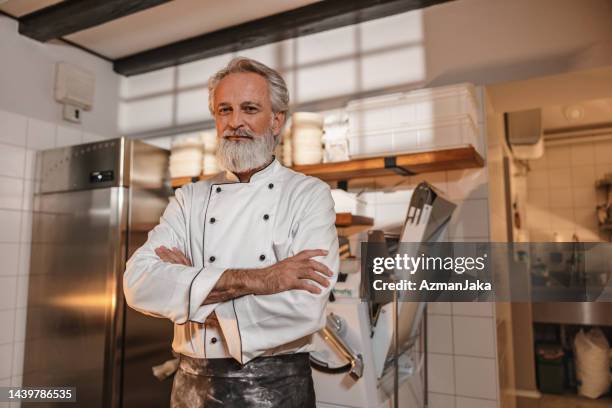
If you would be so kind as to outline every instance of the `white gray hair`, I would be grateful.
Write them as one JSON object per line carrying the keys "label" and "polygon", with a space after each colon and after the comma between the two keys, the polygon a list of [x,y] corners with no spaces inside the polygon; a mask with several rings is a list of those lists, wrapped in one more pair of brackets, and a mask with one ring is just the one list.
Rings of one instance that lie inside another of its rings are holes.
{"label": "white gray hair", "polygon": [[285,82],[281,75],[273,69],[255,60],[244,57],[236,57],[229,62],[228,65],[213,75],[208,81],[209,99],[209,109],[214,118],[215,114],[214,109],[214,93],[220,81],[228,75],[234,73],[255,73],[260,75],[266,79],[268,83],[272,110],[275,113],[286,113],[289,109],[289,93]]}

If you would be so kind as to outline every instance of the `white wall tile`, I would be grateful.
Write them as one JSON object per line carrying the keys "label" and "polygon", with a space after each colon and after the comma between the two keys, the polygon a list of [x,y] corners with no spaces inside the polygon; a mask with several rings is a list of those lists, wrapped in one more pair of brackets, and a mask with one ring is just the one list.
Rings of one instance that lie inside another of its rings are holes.
{"label": "white wall tile", "polygon": [[595,175],[597,180],[604,178],[608,174],[612,172],[612,164],[610,163],[596,163],[595,168]]}
{"label": "white wall tile", "polygon": [[428,314],[437,315],[448,315],[452,314],[451,303],[449,302],[429,302],[427,306],[427,308]]}
{"label": "white wall tile", "polygon": [[564,208],[573,208],[572,189],[570,188],[550,188],[548,191],[549,195],[550,207],[551,209]]}
{"label": "white wall tile", "polygon": [[0,145],[0,175],[13,177],[22,178],[24,174],[25,158],[25,148],[1,144]]}
{"label": "white wall tile", "polygon": [[473,200],[467,200],[459,202],[452,216],[449,227],[449,235],[451,239],[456,239],[476,237],[485,237],[489,236],[488,216],[488,200],[484,199],[477,199]]}
{"label": "white wall tile", "polygon": [[527,176],[529,188],[534,189],[543,189],[548,187],[548,174],[546,170],[534,170],[529,172]]}
{"label": "white wall tile", "polygon": [[32,236],[32,227],[33,213],[30,211],[22,211],[21,216],[22,220],[20,228],[20,236],[19,234],[20,241],[18,242],[27,243],[31,242]]}
{"label": "white wall tile", "polygon": [[[347,26],[297,38],[295,44],[296,44],[297,60],[297,65],[317,63],[323,61],[332,61],[336,64],[343,63],[342,59],[338,60],[339,57],[349,57],[354,56],[357,50],[357,26]],[[334,43],[334,47],[327,46]]]}
{"label": "white wall tile", "polygon": [[18,210],[22,208],[22,203],[24,183],[21,179],[5,177],[0,176],[0,209],[9,209]]}
{"label": "white wall tile", "polygon": [[453,355],[447,355],[428,353],[428,383],[429,391],[447,394],[455,394],[455,378],[453,364]]}
{"label": "white wall tile", "polygon": [[[11,378],[11,386],[14,387],[21,387],[23,382],[23,376],[14,376],[12,377]],[[12,403],[15,405],[11,405],[11,408],[20,408],[20,404],[18,403]]]}
{"label": "white wall tile", "polygon": [[28,243],[19,243],[19,252],[18,271],[18,275],[29,275],[30,261],[31,249],[31,245],[28,241]]}
{"label": "white wall tile", "polygon": [[227,55],[223,55],[214,57],[183,64],[176,67],[178,79],[178,84],[179,88],[194,87],[199,86],[206,87],[210,76],[212,76],[215,72],[228,63],[231,57]]}
{"label": "white wall tile", "polygon": [[82,131],[78,128],[63,126],[58,126],[56,136],[56,147],[74,146],[82,143]]}
{"label": "white wall tile", "polygon": [[594,187],[577,187],[572,189],[572,199],[573,205],[577,208],[583,207],[590,208],[595,208],[597,200],[597,196],[596,191]]}
{"label": "white wall tile", "polygon": [[14,243],[19,242],[20,238],[21,216],[21,212],[19,211],[0,210],[0,224],[3,228],[0,228],[0,243]]}
{"label": "white wall tile", "polygon": [[497,408],[498,404],[496,400],[476,399],[472,398],[460,397],[456,397],[456,408]]}
{"label": "white wall tile", "polygon": [[595,143],[595,164],[612,164],[612,141],[601,142]]}
{"label": "white wall tile", "polygon": [[[426,54],[423,46],[421,44],[369,55],[364,55],[361,59],[359,78],[362,86],[362,90],[373,90],[406,84],[417,84],[425,82],[426,70]],[[398,66],[402,66],[402,69],[397,69]]]}
{"label": "white wall tile", "polygon": [[56,131],[56,125],[52,123],[31,118],[28,118],[27,146],[29,149],[40,150],[49,149],[55,147]]}
{"label": "white wall tile", "polygon": [[400,227],[403,223],[406,216],[409,203],[405,203],[401,204],[377,204],[375,208],[374,228],[382,229],[389,228],[393,226],[397,226]]}
{"label": "white wall tile", "polygon": [[544,209],[549,207],[549,194],[548,189],[529,189],[527,195],[528,204]]}
{"label": "white wall tile", "polygon": [[17,276],[17,299],[15,307],[20,308],[27,308],[27,299],[29,287],[28,288],[29,278],[29,274],[24,276]]}
{"label": "white wall tile", "polygon": [[17,278],[16,276],[6,276],[0,277],[0,310],[8,309],[12,309],[14,310],[16,302]]}
{"label": "white wall tile", "polygon": [[571,174],[569,166],[564,168],[560,168],[550,169],[548,172],[548,182],[550,188],[566,188],[571,187]]}
{"label": "white wall tile", "polygon": [[427,408],[451,408],[455,407],[455,397],[452,395],[433,393],[429,393],[428,396],[429,398]]}
{"label": "white wall tile", "polygon": [[379,19],[372,20],[362,23],[358,27],[361,39],[360,49],[365,53],[391,47],[403,47],[421,44],[424,42],[423,23],[423,14],[420,9],[418,12],[403,13]]}
{"label": "white wall tile", "polygon": [[591,208],[585,207],[587,208],[574,208],[574,220],[577,226],[581,226],[590,229],[596,229],[598,225],[596,210],[595,208]]}
{"label": "white wall tile", "polygon": [[9,378],[11,375],[11,367],[13,359],[13,345],[9,343],[9,344],[0,345],[0,378]]}
{"label": "white wall tile", "polygon": [[560,146],[546,149],[547,163],[547,167],[550,169],[554,169],[563,168],[567,167],[571,160],[570,148],[567,146]]}
{"label": "white wall tile", "polygon": [[[331,97],[341,95],[345,95],[354,93],[357,87],[356,70],[356,62],[352,60],[337,62],[314,66],[300,69],[297,73],[297,85],[294,97],[294,103],[302,103]],[[313,83],[318,83],[317,87],[312,86]]]}
{"label": "white wall tile", "polygon": [[15,310],[14,333],[14,341],[25,341],[26,334],[27,312],[27,308],[19,308]]}
{"label": "white wall tile", "polygon": [[174,95],[162,95],[128,103],[122,102],[119,108],[119,125],[120,133],[129,133],[154,129],[169,127],[174,124],[173,106],[174,100]]}
{"label": "white wall tile", "polygon": [[5,310],[0,310],[0,327],[2,327],[2,330],[0,330],[0,344],[12,343],[14,338],[14,333],[15,309],[7,309]]}
{"label": "white wall tile", "polygon": [[178,124],[185,124],[212,119],[212,116],[208,108],[208,91],[206,87],[182,92],[177,95],[177,115],[176,119]]}
{"label": "white wall tile", "polygon": [[[279,52],[279,47],[282,48],[279,43],[274,43],[239,51],[235,54],[235,56],[241,56],[251,58],[264,64],[274,69],[278,70],[279,66],[278,56]],[[218,70],[225,64],[219,65],[209,74],[211,75]]]}
{"label": "white wall tile", "polygon": [[495,359],[472,357],[454,356],[456,387],[456,395],[461,396],[490,399],[497,400],[497,374],[495,364]]}
{"label": "white wall tile", "polygon": [[19,376],[23,375],[24,353],[25,346],[24,342],[14,342],[13,355],[12,369],[11,376]]}
{"label": "white wall tile", "polygon": [[174,88],[175,73],[176,67],[170,67],[168,68],[162,69],[139,75],[132,76],[127,80],[122,81],[121,88],[122,93],[121,98],[132,98],[170,91]]}
{"label": "white wall tile", "polygon": [[427,331],[428,352],[434,353],[453,354],[453,334],[451,316],[447,315],[428,315],[427,322],[428,326]]}
{"label": "white wall tile", "polygon": [[456,199],[463,200],[467,199],[484,198],[488,197],[487,168],[482,168],[480,169],[475,169],[453,170],[447,172],[447,192],[450,199]]}
{"label": "white wall tile", "polygon": [[476,316],[489,317],[493,316],[493,307],[494,303],[486,302],[451,302],[453,315],[458,316]]}
{"label": "white wall tile", "polygon": [[571,164],[572,168],[583,165],[591,165],[594,163],[595,157],[594,147],[592,143],[583,143],[581,144],[576,144],[571,146],[570,152],[571,160]]}
{"label": "white wall tile", "polygon": [[25,152],[25,161],[24,178],[30,180],[34,179],[36,175],[36,157],[37,151],[35,150],[27,149]]}
{"label": "white wall tile", "polygon": [[27,120],[24,116],[10,112],[0,110],[0,143],[5,143],[20,146],[25,146],[26,142]]}
{"label": "white wall tile", "polygon": [[529,160],[529,164],[532,171],[540,170],[544,170],[548,168],[546,159],[547,155],[545,151],[545,154],[541,157],[537,159],[533,160]]}
{"label": "white wall tile", "polygon": [[574,230],[574,225],[573,208],[558,208],[556,209],[551,209],[551,227],[553,231],[568,230]]}
{"label": "white wall tile", "polygon": [[594,162],[592,161],[587,165],[579,165],[571,167],[571,176],[572,178],[571,183],[573,187],[589,187],[592,189],[594,188],[596,179],[595,174],[595,169]]}
{"label": "white wall tile", "polygon": [[30,211],[33,207],[34,193],[34,189],[35,181],[31,180],[24,180],[22,183],[23,190],[21,204],[22,204],[21,209]]}
{"label": "white wall tile", "polygon": [[105,138],[99,135],[93,133],[85,132],[84,132],[82,136],[82,139],[83,143],[90,143],[105,140]]}
{"label": "white wall tile", "polygon": [[19,244],[13,243],[0,243],[0,276],[16,276],[19,271]]}
{"label": "white wall tile", "polygon": [[453,316],[453,328],[454,354],[461,355],[496,358],[495,345],[494,320],[489,317],[481,317]]}

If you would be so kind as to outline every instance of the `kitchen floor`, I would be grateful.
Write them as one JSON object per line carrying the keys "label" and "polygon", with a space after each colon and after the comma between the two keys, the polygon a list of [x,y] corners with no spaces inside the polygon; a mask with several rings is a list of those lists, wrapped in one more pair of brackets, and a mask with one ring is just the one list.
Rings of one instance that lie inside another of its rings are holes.
{"label": "kitchen floor", "polygon": [[540,402],[540,408],[612,408],[612,398],[608,396],[597,400],[593,400],[575,395],[556,395],[544,394]]}

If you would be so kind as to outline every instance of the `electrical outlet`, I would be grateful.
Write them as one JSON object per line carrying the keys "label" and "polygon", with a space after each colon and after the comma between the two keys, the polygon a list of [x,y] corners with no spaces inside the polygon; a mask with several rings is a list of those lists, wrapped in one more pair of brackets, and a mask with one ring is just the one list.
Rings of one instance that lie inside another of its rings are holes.
{"label": "electrical outlet", "polygon": [[63,119],[74,123],[81,123],[81,109],[77,108],[77,107],[66,104],[64,105],[63,114]]}

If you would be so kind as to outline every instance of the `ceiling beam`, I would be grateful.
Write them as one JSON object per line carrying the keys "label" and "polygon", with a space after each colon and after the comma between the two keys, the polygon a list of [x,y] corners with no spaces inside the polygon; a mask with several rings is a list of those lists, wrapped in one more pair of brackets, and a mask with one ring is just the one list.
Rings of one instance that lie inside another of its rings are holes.
{"label": "ceiling beam", "polygon": [[114,70],[119,74],[130,76],[215,56],[251,48],[291,38],[307,35],[426,7],[449,1],[448,0],[326,0],[295,9],[201,35],[117,59],[114,64]]}
{"label": "ceiling beam", "polygon": [[171,0],[66,0],[64,1],[36,11],[19,18],[19,33],[42,42],[57,38],[99,25],[167,2]]}

